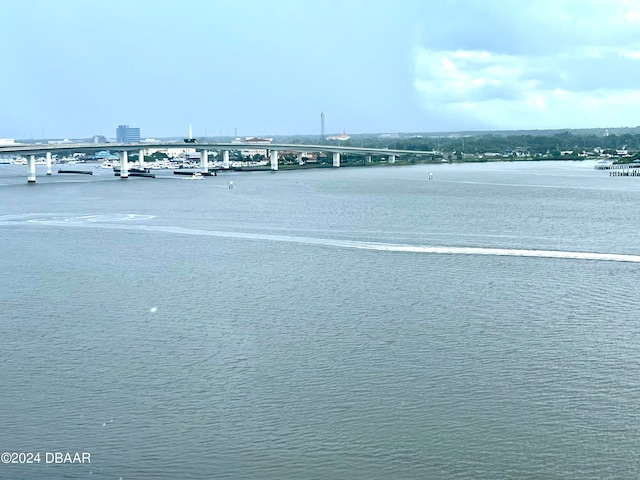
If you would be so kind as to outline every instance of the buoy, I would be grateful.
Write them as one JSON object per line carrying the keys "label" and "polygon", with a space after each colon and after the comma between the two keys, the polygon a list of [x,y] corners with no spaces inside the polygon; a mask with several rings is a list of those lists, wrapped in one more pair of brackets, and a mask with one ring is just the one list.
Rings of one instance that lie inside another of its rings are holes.
{"label": "buoy", "polygon": [[233,181],[230,181],[229,184],[229,189],[233,189]]}
{"label": "buoy", "polygon": [[431,172],[429,172],[429,180],[432,180],[433,176],[433,173]]}

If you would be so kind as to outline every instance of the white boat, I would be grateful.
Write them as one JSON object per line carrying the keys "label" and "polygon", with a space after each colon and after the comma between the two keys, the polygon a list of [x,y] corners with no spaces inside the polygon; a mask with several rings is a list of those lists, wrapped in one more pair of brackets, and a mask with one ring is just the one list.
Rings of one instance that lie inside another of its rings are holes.
{"label": "white boat", "polygon": [[204,177],[200,172],[196,172],[192,175],[191,179],[196,180],[203,180],[204,178]]}
{"label": "white boat", "polygon": [[101,168],[107,169],[111,169],[114,166],[112,162],[108,161],[104,161],[103,163],[102,161]]}

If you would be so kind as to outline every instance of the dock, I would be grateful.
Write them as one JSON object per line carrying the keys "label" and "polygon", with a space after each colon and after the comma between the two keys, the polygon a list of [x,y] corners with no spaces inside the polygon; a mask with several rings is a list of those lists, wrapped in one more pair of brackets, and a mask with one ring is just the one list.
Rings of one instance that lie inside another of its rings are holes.
{"label": "dock", "polygon": [[93,175],[93,171],[89,170],[79,170],[63,169],[59,169],[57,173],[60,174],[76,174]]}
{"label": "dock", "polygon": [[[131,177],[142,177],[155,178],[155,173],[137,171],[131,172],[131,171],[127,174]],[[120,177],[121,175],[119,171],[113,173],[115,176]]]}
{"label": "dock", "polygon": [[596,170],[609,170],[609,176],[640,176],[640,163],[626,163],[624,164],[597,164],[595,167]]}
{"label": "dock", "polygon": [[[149,168],[142,169],[134,167],[127,170],[130,177],[140,177],[155,178],[155,174],[150,172]],[[121,175],[121,167],[114,167],[113,170],[115,176],[120,177]]]}

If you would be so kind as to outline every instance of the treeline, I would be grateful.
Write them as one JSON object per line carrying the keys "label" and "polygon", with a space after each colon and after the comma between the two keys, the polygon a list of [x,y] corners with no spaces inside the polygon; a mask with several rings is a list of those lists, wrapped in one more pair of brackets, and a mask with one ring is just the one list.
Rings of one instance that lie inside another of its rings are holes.
{"label": "treeline", "polygon": [[[378,135],[354,135],[346,141],[325,141],[329,145],[341,145],[355,147],[388,148],[393,149],[432,151],[439,151],[445,153],[455,152],[473,155],[482,155],[489,152],[503,154],[517,151],[528,152],[530,156],[547,155],[556,156],[563,152],[572,151],[576,153],[586,151],[592,152],[596,147],[613,152],[617,150],[624,149],[634,153],[640,151],[640,135],[631,133],[602,135],[588,134],[576,134],[568,131],[546,135],[520,134],[509,135],[489,134],[450,136],[410,136],[386,137]],[[307,137],[293,137],[277,139],[282,142],[317,144],[320,138],[309,136]]]}

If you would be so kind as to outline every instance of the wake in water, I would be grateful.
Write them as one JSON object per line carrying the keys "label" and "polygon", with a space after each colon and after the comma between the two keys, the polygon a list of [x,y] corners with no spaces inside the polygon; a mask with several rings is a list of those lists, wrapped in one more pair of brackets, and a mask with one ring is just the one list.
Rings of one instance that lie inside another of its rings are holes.
{"label": "wake in water", "polygon": [[191,235],[254,240],[296,243],[378,251],[432,254],[505,256],[571,259],[640,263],[640,255],[568,251],[525,249],[515,249],[480,247],[428,246],[371,242],[270,234],[193,229],[167,226],[152,226],[129,222],[153,219],[152,215],[121,214],[103,215],[29,214],[0,216],[0,226],[5,226],[30,224],[60,227],[99,228],[167,233],[181,235]]}

